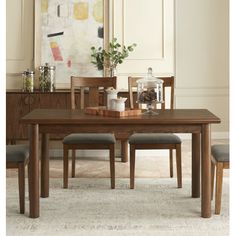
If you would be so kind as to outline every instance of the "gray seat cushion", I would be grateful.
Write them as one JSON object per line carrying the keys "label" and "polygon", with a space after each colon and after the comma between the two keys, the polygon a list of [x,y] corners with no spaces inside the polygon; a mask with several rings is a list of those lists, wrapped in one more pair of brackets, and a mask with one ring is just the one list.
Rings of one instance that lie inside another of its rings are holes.
{"label": "gray seat cushion", "polygon": [[6,161],[9,162],[24,162],[28,157],[29,159],[29,147],[26,145],[7,145],[6,148]]}
{"label": "gray seat cushion", "polygon": [[175,134],[155,133],[137,133],[130,136],[129,141],[130,144],[179,144],[181,143],[181,139],[176,135]]}
{"label": "gray seat cushion", "polygon": [[229,145],[220,144],[218,145],[213,145],[211,148],[211,152],[212,156],[217,160],[215,161],[222,162],[229,162]]}
{"label": "gray seat cushion", "polygon": [[65,137],[63,141],[64,144],[115,144],[116,140],[114,134],[108,133],[98,133],[100,134],[94,133],[86,133],[88,134],[82,133],[74,133],[76,134],[71,134]]}

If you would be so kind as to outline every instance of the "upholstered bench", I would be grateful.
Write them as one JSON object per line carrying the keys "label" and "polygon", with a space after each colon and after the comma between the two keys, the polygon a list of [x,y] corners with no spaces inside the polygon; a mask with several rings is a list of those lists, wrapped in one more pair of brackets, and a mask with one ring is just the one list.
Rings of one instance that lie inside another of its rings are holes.
{"label": "upholstered bench", "polygon": [[18,168],[18,174],[19,190],[19,194],[20,212],[22,214],[24,214],[25,208],[25,166],[27,165],[29,158],[29,147],[25,145],[7,145],[6,148],[6,167],[7,169],[12,168]]}
{"label": "upholstered bench", "polygon": [[229,145],[213,145],[211,149],[212,161],[211,169],[212,183],[212,198],[213,200],[214,182],[214,178],[215,166],[216,168],[216,181],[215,200],[215,214],[220,214],[221,208],[221,203],[222,187],[223,173],[223,169],[229,169]]}

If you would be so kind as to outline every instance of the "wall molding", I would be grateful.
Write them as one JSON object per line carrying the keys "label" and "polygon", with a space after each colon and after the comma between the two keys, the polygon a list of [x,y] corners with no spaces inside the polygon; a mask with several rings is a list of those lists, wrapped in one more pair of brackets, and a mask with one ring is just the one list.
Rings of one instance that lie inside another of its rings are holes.
{"label": "wall molding", "polygon": [[176,87],[175,89],[175,93],[176,97],[186,97],[186,96],[190,97],[199,96],[199,95],[208,97],[211,96],[229,96],[229,87],[217,87],[214,86],[210,87],[204,87],[192,88],[194,87],[186,88],[182,88]]}
{"label": "wall molding", "polygon": [[[146,57],[132,58],[132,55],[125,60],[130,61],[148,60],[153,61],[164,61],[165,59],[165,4],[164,0],[161,0],[162,17],[162,23],[161,27],[162,35],[161,41],[162,43],[161,56],[159,57],[151,57],[153,58]],[[126,31],[126,23],[125,25],[126,19],[125,15],[126,9],[126,5],[124,4],[128,2],[123,0],[122,1],[122,43],[124,46],[126,39],[125,41]]]}
{"label": "wall molding", "polygon": [[22,1],[16,0],[19,1],[21,5],[20,10],[21,8],[20,15],[21,13],[20,20],[21,24],[20,25],[20,38],[21,44],[20,42],[21,46],[20,55],[16,56],[18,57],[13,58],[9,57],[10,58],[6,57],[6,61],[24,61],[25,59],[25,52],[24,37],[27,37],[25,33],[26,32],[25,27],[25,0],[20,0]]}
{"label": "wall molding", "polygon": [[[145,54],[140,48],[140,51],[137,50],[127,58],[123,64],[119,65],[117,73],[122,76],[130,75],[130,69],[135,68],[136,72],[135,74],[143,74],[150,66],[154,68],[154,72],[158,71],[162,73],[168,71],[174,72],[174,38],[174,0],[160,0],[151,2],[155,5],[153,7],[158,7],[158,16],[160,27],[153,23],[150,29],[156,36],[152,40],[151,44],[156,45],[157,53],[148,56],[148,51],[152,49],[148,46]],[[150,9],[150,5],[145,1],[135,1],[131,2],[122,0],[118,1],[112,0],[110,3],[110,7],[111,13],[109,18],[110,20],[110,37],[115,37],[123,44],[128,44],[134,41],[132,34],[130,32],[135,26],[136,19],[144,24],[153,20],[155,23],[153,8],[150,13],[152,18],[145,18],[142,20],[137,12],[144,11],[144,6],[148,9]],[[137,33],[137,40],[136,42],[139,46],[139,40],[143,40],[147,36]],[[134,10],[131,9],[130,4],[135,4],[136,9],[133,15]],[[122,77],[123,84],[125,84],[125,80]],[[146,41],[144,45],[150,45]],[[142,23],[141,25],[136,27],[142,27]],[[148,30],[146,26],[145,30]],[[173,41],[173,44],[169,43]]]}
{"label": "wall molding", "polygon": [[14,73],[6,73],[6,76],[9,77],[18,77],[22,75],[22,73],[16,73],[18,72]]}

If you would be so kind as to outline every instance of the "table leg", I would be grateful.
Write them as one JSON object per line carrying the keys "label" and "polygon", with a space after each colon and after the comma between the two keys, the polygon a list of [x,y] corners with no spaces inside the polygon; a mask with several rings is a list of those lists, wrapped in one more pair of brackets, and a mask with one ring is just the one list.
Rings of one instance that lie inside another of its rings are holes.
{"label": "table leg", "polygon": [[211,216],[211,160],[210,145],[211,147],[210,138],[210,126],[209,124],[206,124],[202,125],[202,148],[201,169],[201,178],[202,182],[201,187],[201,213],[202,217],[206,218],[210,218]]}
{"label": "table leg", "polygon": [[48,197],[49,197],[49,134],[43,133],[42,136],[41,153],[41,197],[45,198]]}
{"label": "table leg", "polygon": [[29,125],[30,143],[30,150],[29,171],[29,216],[32,218],[38,218],[39,216],[39,162],[38,151],[39,129],[38,124],[33,124],[35,125]]}
{"label": "table leg", "polygon": [[200,162],[201,150],[200,137],[200,133],[193,133],[192,136],[192,197],[195,198],[199,198],[200,196]]}
{"label": "table leg", "polygon": [[121,154],[122,162],[128,162],[128,141],[126,140],[121,140]]}

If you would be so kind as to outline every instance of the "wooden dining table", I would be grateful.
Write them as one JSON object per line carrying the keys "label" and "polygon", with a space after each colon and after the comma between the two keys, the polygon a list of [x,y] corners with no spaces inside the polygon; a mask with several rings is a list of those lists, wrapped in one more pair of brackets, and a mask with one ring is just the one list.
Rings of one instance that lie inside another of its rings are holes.
{"label": "wooden dining table", "polygon": [[[101,133],[110,132],[115,134],[116,138],[128,138],[131,134],[136,132],[147,133],[188,133],[192,134],[192,198],[199,198],[201,193],[201,216],[205,218],[211,217],[211,155],[210,151],[211,143],[211,124],[215,124],[220,123],[220,119],[207,109],[179,109],[159,111],[159,115],[143,115],[123,117],[108,117],[85,114],[83,111],[76,110],[48,109],[36,109],[25,115],[20,122],[29,126],[30,142],[29,180],[29,217],[36,218],[40,216],[40,197],[49,197],[49,146],[50,134],[66,134],[79,132],[90,133]],[[41,134],[41,186],[39,182],[40,178],[39,174],[39,134]]]}

